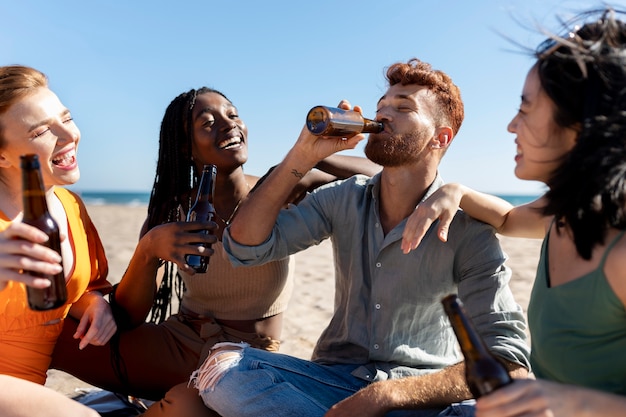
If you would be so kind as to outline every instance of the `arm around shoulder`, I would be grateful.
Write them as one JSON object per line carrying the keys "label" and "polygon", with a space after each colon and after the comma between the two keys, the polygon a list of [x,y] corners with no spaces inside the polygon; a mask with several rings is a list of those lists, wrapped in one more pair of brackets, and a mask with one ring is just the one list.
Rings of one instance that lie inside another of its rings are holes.
{"label": "arm around shoulder", "polygon": [[541,210],[546,200],[541,197],[529,203],[518,206],[514,206],[502,198],[474,190],[460,184],[450,184],[460,196],[459,201],[460,208],[472,217],[494,227],[498,233],[512,237],[531,238],[542,238],[545,234],[546,219]]}
{"label": "arm around shoulder", "polygon": [[528,238],[544,238],[550,220],[544,215],[542,210],[546,202],[545,197],[542,196],[528,203],[516,206],[499,197],[476,191],[464,186],[457,184],[461,192],[460,208],[474,218],[493,226],[498,233],[511,237]]}
{"label": "arm around shoulder", "polygon": [[403,232],[402,250],[407,253],[416,248],[433,223],[439,220],[437,236],[443,241],[447,241],[449,228],[452,221],[460,208],[470,216],[494,227],[498,233],[513,237],[542,238],[545,234],[548,221],[541,211],[544,200],[540,198],[530,203],[518,206],[514,206],[502,198],[477,191],[458,183],[444,184],[424,201],[420,203],[408,219]]}

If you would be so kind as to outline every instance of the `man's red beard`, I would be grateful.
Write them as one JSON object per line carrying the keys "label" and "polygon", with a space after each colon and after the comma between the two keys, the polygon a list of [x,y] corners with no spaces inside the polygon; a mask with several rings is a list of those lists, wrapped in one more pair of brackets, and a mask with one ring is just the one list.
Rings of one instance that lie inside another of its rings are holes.
{"label": "man's red beard", "polygon": [[365,154],[371,161],[380,165],[392,167],[399,166],[414,162],[418,159],[424,145],[420,137],[419,131],[407,134],[398,135],[370,134],[364,150]]}

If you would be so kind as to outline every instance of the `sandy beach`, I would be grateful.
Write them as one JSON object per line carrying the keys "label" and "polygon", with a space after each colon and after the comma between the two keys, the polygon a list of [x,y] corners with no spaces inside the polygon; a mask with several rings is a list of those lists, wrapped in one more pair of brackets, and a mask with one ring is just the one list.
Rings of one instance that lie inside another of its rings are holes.
{"label": "sandy beach", "polygon": [[[330,242],[326,241],[318,246],[310,248],[296,255],[295,288],[292,300],[285,316],[281,352],[304,358],[310,356],[316,340],[331,316],[333,303],[333,263]],[[119,282],[133,253],[140,229],[146,214],[146,207],[134,207],[110,205],[89,205],[88,210],[100,233],[109,261],[109,279],[112,283]],[[519,304],[526,310],[540,250],[541,241],[530,239],[515,239],[499,236],[504,250],[509,257],[507,264],[513,271],[511,286]],[[64,373],[50,370],[47,385],[72,397],[77,388],[89,387],[89,385]]]}

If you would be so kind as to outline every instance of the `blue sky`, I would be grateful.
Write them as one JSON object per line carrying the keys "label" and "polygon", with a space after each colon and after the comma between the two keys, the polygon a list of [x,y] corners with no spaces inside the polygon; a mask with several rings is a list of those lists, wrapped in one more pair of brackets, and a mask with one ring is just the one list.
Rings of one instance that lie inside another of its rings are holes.
{"label": "blue sky", "polygon": [[[540,194],[544,189],[540,183],[517,180],[513,175],[515,146],[506,126],[518,108],[521,88],[532,59],[504,38],[503,34],[533,49],[543,39],[534,26],[557,29],[556,16],[566,18],[576,11],[603,5],[598,1],[542,0],[320,0],[309,2],[295,0],[179,1],[145,0],[74,1],[20,0],[0,4],[0,65],[21,64],[37,67],[49,76],[51,87],[71,111],[82,133],[79,155],[81,178],[74,190],[117,191],[150,191],[153,180],[158,147],[158,134],[163,112],[171,100],[182,92],[205,85],[223,91],[234,103],[249,129],[249,162],[244,166],[247,173],[260,175],[280,161],[296,139],[308,110],[318,104],[335,105],[344,98],[363,107],[365,116],[373,117],[377,100],[385,91],[384,69],[392,63],[417,57],[448,73],[461,89],[466,108],[466,119],[439,169],[445,181],[458,181],[482,191],[503,194]],[[617,7],[626,8],[625,0],[610,2]],[[362,146],[348,154],[362,155]]]}

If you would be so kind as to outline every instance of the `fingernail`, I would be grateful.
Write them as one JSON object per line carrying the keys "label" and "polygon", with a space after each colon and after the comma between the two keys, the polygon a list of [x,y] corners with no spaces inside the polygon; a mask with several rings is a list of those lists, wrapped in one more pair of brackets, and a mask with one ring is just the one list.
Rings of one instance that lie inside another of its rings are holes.
{"label": "fingernail", "polygon": [[51,286],[51,281],[48,279],[39,278],[35,278],[33,282],[34,285],[38,287],[41,287],[46,288]]}

